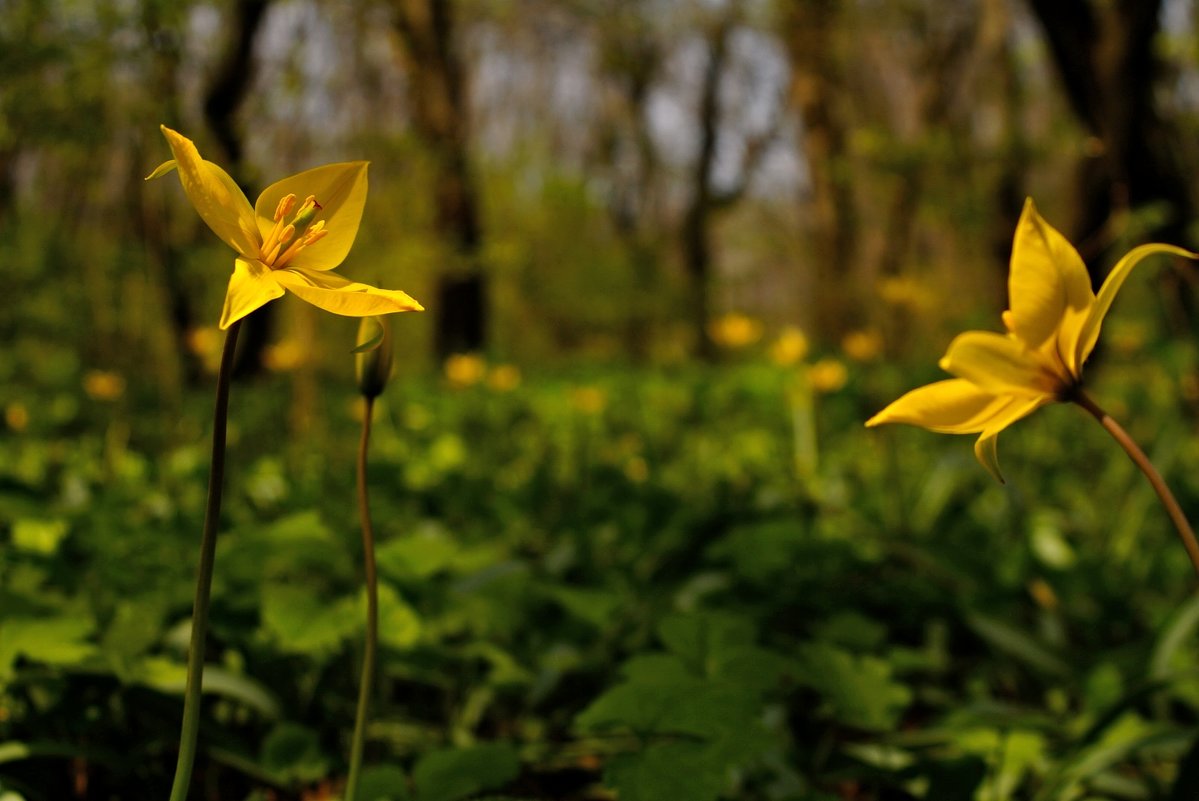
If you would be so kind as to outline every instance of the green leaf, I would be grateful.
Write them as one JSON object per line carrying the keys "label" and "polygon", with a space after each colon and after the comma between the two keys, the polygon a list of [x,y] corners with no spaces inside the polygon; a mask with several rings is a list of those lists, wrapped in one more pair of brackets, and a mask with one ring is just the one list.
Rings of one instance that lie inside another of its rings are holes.
{"label": "green leaf", "polygon": [[[202,688],[203,693],[225,697],[255,710],[268,719],[277,718],[280,714],[280,703],[273,693],[264,685],[249,676],[233,672],[219,665],[207,665],[204,672]],[[131,674],[130,681],[173,695],[183,695],[186,685],[186,665],[164,657],[152,656],[139,661]]]}
{"label": "green leaf", "polygon": [[424,579],[450,568],[460,551],[460,547],[440,526],[427,525],[419,528],[412,534],[393,539],[381,545],[376,552],[376,559],[381,573],[395,580]]}
{"label": "green leaf", "polygon": [[42,520],[38,519],[19,519],[13,524],[11,536],[13,545],[16,549],[48,556],[55,554],[69,531],[69,524],[63,519]]}
{"label": "green leaf", "polygon": [[262,745],[261,760],[267,770],[287,780],[297,782],[312,782],[325,777],[328,772],[328,762],[322,754],[318,738],[315,732],[297,724],[286,722],[274,727]]}
{"label": "green leaf", "polygon": [[418,801],[456,801],[485,790],[503,786],[517,777],[520,771],[520,762],[515,747],[506,743],[490,743],[461,748],[432,751],[421,757],[412,771]]}
{"label": "green leaf", "polygon": [[1149,679],[1164,679],[1179,666],[1179,656],[1199,625],[1199,595],[1188,599],[1171,619],[1155,645],[1149,662],[1148,675]]}
{"label": "green leaf", "polygon": [[1044,673],[1056,676],[1065,676],[1070,674],[1071,668],[1064,660],[1032,637],[1007,623],[978,613],[966,614],[965,622],[980,637],[996,649],[1020,660],[1030,667]]}
{"label": "green leaf", "polygon": [[97,653],[96,646],[86,640],[93,631],[93,621],[80,617],[63,617],[50,618],[10,618],[0,621],[0,681],[10,674],[18,658],[25,658],[50,665],[63,666],[81,663]]}
{"label": "green leaf", "polygon": [[668,669],[672,659],[677,665],[677,659],[669,657],[654,668],[662,671],[661,678],[643,673],[652,666],[643,656],[637,664],[638,680],[620,684],[604,692],[576,717],[576,723],[587,731],[611,727],[624,727],[643,734],[659,732],[680,732],[672,726],[672,717],[680,704],[686,704],[704,690],[705,682],[688,674],[681,667]]}
{"label": "green leaf", "polygon": [[883,660],[870,656],[856,656],[826,643],[811,643],[800,648],[800,681],[816,690],[825,700],[833,717],[843,724],[867,730],[886,731],[894,728],[903,710],[912,700],[911,691],[904,685],[893,680],[891,666]]}
{"label": "green leaf", "polygon": [[1177,730],[1146,723],[1133,715],[1128,715],[1105,733],[1101,741],[1078,752],[1075,756],[1058,764],[1052,774],[1047,777],[1034,801],[1053,801],[1065,797],[1082,783],[1093,779],[1143,749],[1149,751],[1184,749],[1189,741],[1187,735]]}
{"label": "green leaf", "polygon": [[872,651],[881,647],[886,642],[887,628],[878,622],[856,611],[843,611],[835,614],[814,627],[812,639],[825,642],[857,652]]}
{"label": "green leaf", "polygon": [[604,774],[605,783],[614,788],[623,801],[716,801],[728,785],[730,778],[727,765],[714,763],[703,744],[679,741],[652,744],[633,754],[622,755],[613,759]]}
{"label": "green leaf", "polygon": [[302,587],[276,584],[263,587],[262,625],[282,652],[315,656],[326,656],[338,649],[344,640],[361,627],[363,622],[356,599],[345,598],[332,602],[321,598]]}
{"label": "green leaf", "polygon": [[412,797],[408,787],[407,775],[400,766],[383,764],[364,768],[359,780],[358,795],[359,801],[408,801]]}
{"label": "green leaf", "polygon": [[601,630],[609,626],[620,608],[621,598],[615,593],[597,589],[572,587],[565,585],[550,585],[545,590],[548,595],[571,614]]}
{"label": "green leaf", "polygon": [[694,613],[672,615],[663,619],[658,627],[658,634],[664,645],[706,674],[713,664],[732,648],[752,645],[755,635],[753,625],[748,620],[725,613]]}
{"label": "green leaf", "polygon": [[[396,649],[410,649],[419,642],[423,629],[421,619],[413,608],[403,600],[395,589],[387,583],[381,583],[378,588],[379,616],[379,638],[383,644]],[[360,606],[360,622],[365,626],[365,589]]]}
{"label": "green leaf", "polygon": [[102,639],[103,653],[116,674],[124,680],[130,678],[138,659],[150,649],[162,637],[163,611],[161,605],[150,602],[123,601],[119,603]]}

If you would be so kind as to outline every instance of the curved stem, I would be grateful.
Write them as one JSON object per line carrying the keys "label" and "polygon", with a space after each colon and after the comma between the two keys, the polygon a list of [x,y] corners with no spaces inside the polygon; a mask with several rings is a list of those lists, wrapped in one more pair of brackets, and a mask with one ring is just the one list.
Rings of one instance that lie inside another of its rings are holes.
{"label": "curved stem", "polygon": [[209,602],[223,489],[228,403],[234,353],[241,321],[236,321],[227,331],[218,371],[209,481],[194,604],[179,755],[170,801],[184,801],[188,793],[197,745]]}
{"label": "curved stem", "polygon": [[1184,513],[1163,479],[1147,456],[1131,438],[1125,430],[1086,394],[1079,390],[1072,399],[1076,403],[1092,414],[1109,433],[1123,448],[1131,459],[1144,473],[1157,494],[1162,504],[1173,523],[1198,577],[1199,575],[1199,543]]}
{"label": "curved stem", "polygon": [[364,566],[367,594],[367,623],[364,652],[355,725],[351,749],[350,766],[345,795],[346,801],[356,801],[365,737],[365,731],[368,708],[373,688],[377,649],[378,607],[373,527],[370,516],[367,482],[367,458],[374,401],[373,397],[365,397],[364,402],[364,413],[357,465],[357,494],[362,533]]}

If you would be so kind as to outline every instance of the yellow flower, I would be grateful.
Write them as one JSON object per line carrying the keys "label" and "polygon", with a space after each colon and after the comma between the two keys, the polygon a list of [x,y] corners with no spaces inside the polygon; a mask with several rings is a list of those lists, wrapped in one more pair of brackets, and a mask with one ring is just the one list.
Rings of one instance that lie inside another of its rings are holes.
{"label": "yellow flower", "polygon": [[996,438],[1001,431],[1049,402],[1074,400],[1080,390],[1082,366],[1094,348],[1103,319],[1132,268],[1146,256],[1162,253],[1191,258],[1198,256],[1180,248],[1163,244],[1147,244],[1133,249],[1116,263],[1097,295],[1092,290],[1083,260],[1070,243],[1039,216],[1031,200],[1027,200],[1014,237],[1009,278],[1009,309],[1001,315],[1008,334],[969,330],[954,339],[940,363],[942,369],[956,376],[909,392],[868,420],[867,427],[887,423],[906,423],[945,433],[980,434],[974,449],[979,462],[1001,483],[996,454]]}
{"label": "yellow flower", "polygon": [[508,392],[514,390],[520,385],[522,378],[521,371],[517,366],[510,364],[500,364],[491,369],[487,377],[487,386],[496,392]]}
{"label": "yellow flower", "polygon": [[460,388],[468,387],[479,383],[486,375],[487,365],[483,358],[476,354],[470,353],[449,355],[444,364],[444,373],[451,385]]}
{"label": "yellow flower", "polygon": [[6,425],[12,430],[16,432],[22,432],[27,428],[29,421],[29,414],[26,406],[19,402],[14,401],[6,405],[4,409],[4,417]]}
{"label": "yellow flower", "polygon": [[90,370],[84,375],[83,382],[85,392],[92,400],[107,401],[114,401],[119,399],[124,393],[126,386],[125,378],[115,372],[100,370]]}
{"label": "yellow flower", "polygon": [[238,253],[219,324],[222,330],[288,291],[308,302],[330,312],[355,317],[423,309],[420,304],[402,291],[380,289],[348,280],[330,272],[346,258],[358,230],[367,191],[367,162],[337,163],[314,168],[276,182],[263,191],[253,208],[227,173],[216,164],[203,160],[192,141],[165,126],[160,127],[175,157],[153,171],[147,180],[163,175],[177,168],[183,189],[203,220],[221,239]]}
{"label": "yellow flower", "polygon": [[739,349],[752,344],[760,338],[762,331],[762,326],[761,322],[744,314],[733,312],[724,315],[708,323],[708,334],[714,342],[722,347],[729,349]]}
{"label": "yellow flower", "polygon": [[863,329],[848,333],[842,340],[842,350],[850,359],[860,362],[867,362],[876,359],[882,351],[884,342],[878,331],[871,329]]}
{"label": "yellow flower", "polygon": [[819,392],[826,393],[836,392],[845,386],[848,380],[848,371],[843,362],[829,357],[818,361],[807,369],[808,380],[813,389]]}
{"label": "yellow flower", "polygon": [[263,364],[268,370],[276,372],[288,372],[296,370],[305,364],[310,355],[308,347],[301,341],[293,338],[289,338],[272,344],[266,347],[263,354]]}
{"label": "yellow flower", "polygon": [[777,338],[770,346],[769,354],[772,361],[781,366],[787,366],[795,364],[802,360],[807,354],[809,345],[806,337],[798,327],[792,326],[787,326],[779,334]]}
{"label": "yellow flower", "polygon": [[606,408],[608,399],[606,394],[602,389],[592,386],[579,386],[571,388],[570,395],[570,403],[576,410],[589,415],[598,415]]}

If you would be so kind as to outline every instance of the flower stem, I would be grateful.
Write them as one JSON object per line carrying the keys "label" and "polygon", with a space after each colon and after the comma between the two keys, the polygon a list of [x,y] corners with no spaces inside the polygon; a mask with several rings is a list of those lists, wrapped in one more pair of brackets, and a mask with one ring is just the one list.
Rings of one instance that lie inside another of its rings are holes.
{"label": "flower stem", "polygon": [[378,603],[373,529],[370,514],[367,481],[367,459],[374,399],[368,396],[364,398],[364,408],[362,428],[357,464],[357,493],[363,544],[364,569],[367,593],[367,623],[364,652],[355,725],[351,748],[350,767],[345,794],[345,801],[356,801],[365,737],[367,713],[373,688],[377,649]]}
{"label": "flower stem", "polygon": [[1173,523],[1198,577],[1199,575],[1199,543],[1183,511],[1163,479],[1147,456],[1131,438],[1125,430],[1087,395],[1079,389],[1072,400],[1094,416],[1098,421],[1123,448],[1131,459],[1143,472],[1156,492],[1162,504]]}
{"label": "flower stem", "polygon": [[182,726],[178,760],[170,801],[184,801],[188,793],[197,745],[209,604],[223,487],[229,393],[235,348],[241,321],[236,321],[227,330],[217,377],[209,482],[194,603]]}

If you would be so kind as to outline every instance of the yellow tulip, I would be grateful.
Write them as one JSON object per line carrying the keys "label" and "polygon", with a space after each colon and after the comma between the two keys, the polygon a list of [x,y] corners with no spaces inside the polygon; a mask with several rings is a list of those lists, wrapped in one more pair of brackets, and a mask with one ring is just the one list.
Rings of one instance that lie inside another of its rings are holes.
{"label": "yellow tulip", "polygon": [[1080,401],[1082,367],[1095,346],[1103,319],[1132,268],[1145,257],[1159,253],[1197,259],[1199,255],[1171,245],[1148,244],[1135,248],[1119,260],[1095,295],[1082,259],[1065,237],[1041,218],[1031,200],[1027,200],[1014,237],[1009,276],[1009,310],[1002,314],[1007,334],[971,330],[954,338],[939,366],[956,377],[910,391],[870,419],[866,426],[903,422],[943,433],[980,434],[974,449],[981,464],[1002,483],[995,452],[998,433],[1042,406],[1057,401]]}
{"label": "yellow tulip", "polygon": [[336,163],[314,168],[280,180],[263,191],[253,207],[228,174],[216,164],[202,159],[193,142],[172,129],[160,126],[175,158],[159,166],[146,180],[178,170],[183,189],[204,222],[237,253],[219,324],[222,330],[288,291],[313,305],[336,314],[354,317],[423,310],[420,304],[402,291],[381,289],[348,280],[332,272],[346,257],[357,233],[367,192],[367,162]]}

